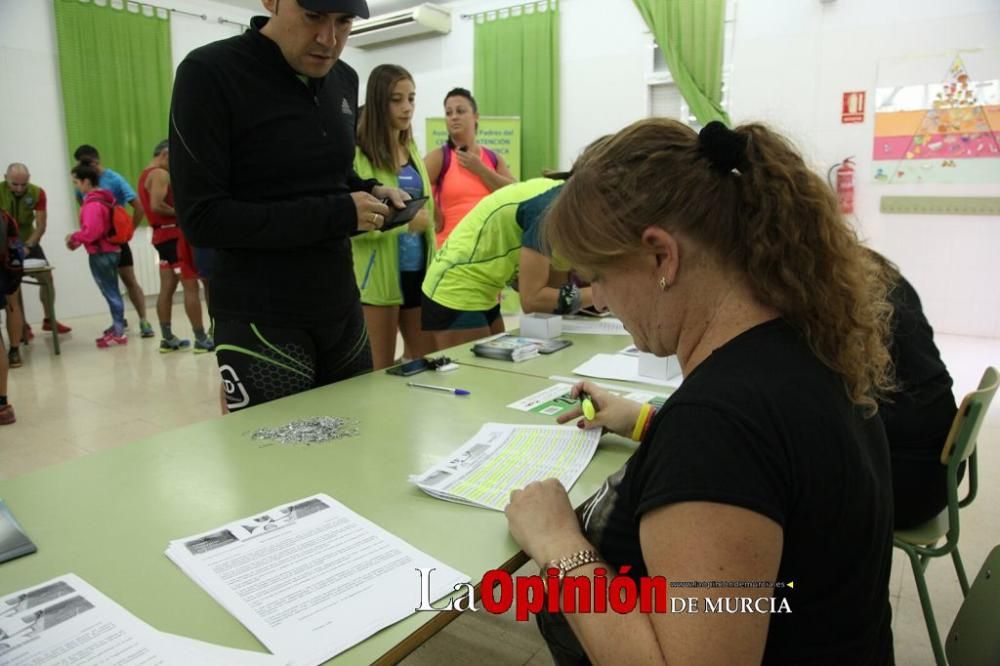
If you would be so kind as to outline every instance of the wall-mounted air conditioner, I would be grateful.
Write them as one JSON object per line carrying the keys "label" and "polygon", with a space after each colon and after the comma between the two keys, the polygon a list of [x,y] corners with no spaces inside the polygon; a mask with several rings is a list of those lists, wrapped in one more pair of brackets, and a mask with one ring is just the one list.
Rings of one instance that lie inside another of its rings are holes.
{"label": "wall-mounted air conditioner", "polygon": [[348,44],[353,47],[369,48],[391,41],[433,33],[448,33],[451,29],[451,13],[449,9],[431,4],[422,4],[413,8],[385,14],[366,20],[355,20]]}

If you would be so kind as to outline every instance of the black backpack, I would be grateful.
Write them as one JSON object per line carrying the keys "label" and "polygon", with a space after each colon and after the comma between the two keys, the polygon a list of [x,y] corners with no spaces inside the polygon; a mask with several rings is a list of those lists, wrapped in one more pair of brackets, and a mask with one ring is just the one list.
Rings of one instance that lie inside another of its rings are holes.
{"label": "black backpack", "polygon": [[5,211],[0,211],[0,293],[7,295],[13,294],[20,286],[24,271],[23,263],[25,258],[25,248],[18,234],[18,226],[15,220]]}

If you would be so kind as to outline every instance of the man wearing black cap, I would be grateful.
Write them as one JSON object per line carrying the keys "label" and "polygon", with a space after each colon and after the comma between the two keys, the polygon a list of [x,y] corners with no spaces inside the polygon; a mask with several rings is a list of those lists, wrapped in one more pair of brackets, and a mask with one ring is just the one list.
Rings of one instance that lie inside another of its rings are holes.
{"label": "man wearing black cap", "polygon": [[358,88],[358,74],[340,59],[355,17],[369,17],[365,0],[261,0],[271,18],[255,17],[247,33],[193,50],[177,69],[171,109],[170,148],[175,203],[182,229],[192,245],[217,249],[216,268],[210,285],[217,354],[227,407],[236,410],[337,381],[371,369],[371,356],[352,264],[349,235],[381,228],[388,210],[381,198],[400,208],[406,194],[359,178],[353,170]]}

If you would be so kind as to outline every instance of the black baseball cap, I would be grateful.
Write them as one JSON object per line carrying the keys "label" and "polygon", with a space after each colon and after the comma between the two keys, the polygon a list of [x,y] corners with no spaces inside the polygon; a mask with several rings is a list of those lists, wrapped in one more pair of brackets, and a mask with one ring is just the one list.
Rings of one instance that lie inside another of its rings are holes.
{"label": "black baseball cap", "polygon": [[368,19],[370,15],[369,9],[366,0],[298,0],[298,4],[304,9],[315,12],[330,13],[346,13],[364,19]]}

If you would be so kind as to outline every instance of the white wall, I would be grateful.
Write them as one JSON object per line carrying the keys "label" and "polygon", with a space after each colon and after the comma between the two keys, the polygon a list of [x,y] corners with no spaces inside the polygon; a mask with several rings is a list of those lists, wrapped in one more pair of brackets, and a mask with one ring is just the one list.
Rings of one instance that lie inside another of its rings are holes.
{"label": "white wall", "polygon": [[[61,241],[76,225],[76,209],[72,202],[72,191],[68,173],[71,147],[67,146],[57,56],[57,44],[51,0],[0,0],[0,90],[17,94],[0,105],[0,171],[12,162],[25,162],[31,170],[32,181],[42,186],[48,195],[49,227],[42,245],[56,270],[57,315],[67,317],[105,312],[106,305],[93,283],[83,251],[69,253]],[[248,21],[252,12],[205,0],[170,0],[167,4],[175,8],[208,15],[209,20],[177,15],[172,16],[172,47],[175,67],[191,48],[236,34],[237,28],[216,22],[219,16],[238,21]],[[29,321],[40,321],[42,314],[34,288],[26,288],[25,300]],[[133,244],[148,244],[148,235],[138,235]]]}
{"label": "white wall", "polygon": [[[1000,4],[995,0],[881,0],[840,0],[828,5],[815,0],[736,0],[730,108],[734,121],[764,119],[790,135],[819,170],[848,155],[858,156],[856,209],[859,229],[876,247],[899,264],[921,294],[931,323],[941,332],[1000,337],[1000,290],[989,286],[993,259],[1000,247],[1000,221],[996,217],[880,216],[877,203],[882,194],[997,195],[1000,185],[877,187],[871,182],[872,97],[865,124],[840,125],[840,93],[866,89],[873,96],[879,59],[976,48],[996,49]],[[81,256],[67,254],[58,241],[72,225],[65,142],[50,2],[40,0],[0,0],[0,90],[19,90],[29,102],[20,106],[0,105],[0,162],[23,161],[31,165],[34,179],[49,191],[52,230],[45,247],[58,267],[59,310],[67,316],[104,311],[104,305],[93,286]],[[598,0],[565,0],[561,3],[560,162],[566,167],[588,142],[646,115],[646,83],[652,39],[633,4],[624,1],[612,7]],[[410,70],[416,80],[418,101],[415,129],[422,147],[424,118],[440,114],[443,95],[453,86],[473,86],[473,21],[458,16],[512,4],[506,0],[467,0],[453,3],[454,20],[451,34],[364,50],[348,47],[343,58],[360,72],[362,98],[368,73],[379,63],[398,63]],[[252,12],[203,0],[171,0],[170,5],[209,14],[210,22],[175,15],[172,32],[175,63],[197,45],[234,34],[236,29],[213,22],[218,15],[246,21]],[[29,298],[29,316],[38,317],[36,298]],[[996,70],[979,76],[1000,77]]]}
{"label": "white wall", "polygon": [[[568,168],[578,153],[592,140],[620,128],[646,115],[645,75],[651,61],[652,38],[636,9],[627,1],[612,10],[608,3],[597,0],[566,0],[560,3],[561,22],[560,27],[560,164]],[[347,48],[343,58],[360,73],[362,99],[368,75],[377,64],[390,63],[405,66],[414,77],[417,88],[417,106],[414,127],[419,147],[424,148],[424,120],[429,116],[443,116],[443,97],[450,89],[459,86],[475,91],[473,84],[473,43],[474,21],[459,16],[515,4],[506,0],[471,0],[452,3],[453,25],[450,34],[365,49]]]}
{"label": "white wall", "polygon": [[[920,293],[933,326],[941,332],[1000,337],[1000,290],[988,286],[993,257],[1000,248],[1000,222],[997,218],[882,215],[877,210],[882,194],[996,195],[1000,185],[941,185],[877,187],[871,181],[870,155],[873,136],[873,100],[878,60],[978,48],[996,49],[996,35],[1000,25],[1000,4],[993,0],[881,0],[841,0],[825,5],[816,0],[736,0],[729,109],[734,121],[765,120],[793,138],[816,168],[824,174],[828,166],[851,154],[859,158],[856,179],[856,212],[859,231],[878,249],[898,263]],[[613,7],[596,0],[565,0],[561,4],[561,87],[560,160],[566,167],[589,141],[647,115],[645,76],[649,67],[651,38],[639,14],[629,2]],[[422,147],[424,117],[440,114],[441,98],[452,86],[472,87],[473,22],[456,16],[508,5],[505,1],[472,0],[452,4],[455,15],[452,34],[373,49],[348,49],[345,58],[360,72],[363,93],[366,76],[379,63],[390,62],[405,65],[416,78],[419,99],[415,127]],[[869,110],[864,124],[841,125],[839,114],[842,92],[869,90]],[[979,74],[986,79],[1000,76],[995,70]]]}
{"label": "white wall", "polygon": [[[928,318],[937,331],[1000,338],[1000,291],[991,277],[1000,247],[1000,217],[880,215],[879,200],[884,195],[1000,196],[1000,184],[883,186],[872,182],[871,158],[874,126],[874,93],[880,60],[972,49],[997,49],[1000,26],[1000,4],[995,0],[880,0],[840,0],[826,5],[814,0],[737,0],[731,98],[732,121],[766,120],[791,136],[821,171],[846,156],[857,156],[855,208],[859,230],[876,248],[895,261],[920,293]],[[841,94],[857,90],[868,90],[868,108],[864,124],[844,125],[840,122]],[[970,72],[974,78],[1000,78],[1000,58],[993,58],[994,71]],[[928,73],[927,83],[945,77],[943,70]]]}

